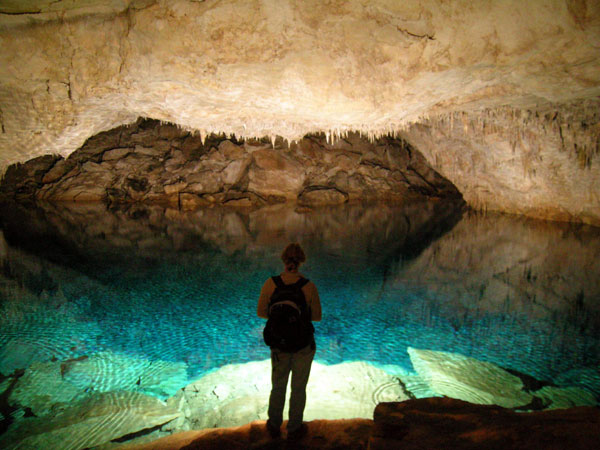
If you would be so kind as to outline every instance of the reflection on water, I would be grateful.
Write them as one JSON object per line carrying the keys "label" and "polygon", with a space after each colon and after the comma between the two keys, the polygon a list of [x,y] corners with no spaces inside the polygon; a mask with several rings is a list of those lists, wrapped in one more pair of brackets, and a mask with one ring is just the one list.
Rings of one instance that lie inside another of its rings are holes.
{"label": "reflection on water", "polygon": [[[139,206],[107,212],[102,205],[65,205],[34,208],[12,205],[3,207],[0,246],[0,370],[5,390],[8,377],[36,364],[57,362],[58,376],[82,390],[107,391],[134,390],[166,399],[192,380],[226,364],[266,359],[269,354],[261,339],[263,322],[255,316],[257,295],[264,279],[280,270],[279,253],[288,241],[301,241],[309,257],[303,272],[319,286],[323,305],[323,321],[317,325],[318,361],[330,364],[361,359],[383,366],[391,364],[413,370],[407,347],[459,353],[560,385],[584,387],[595,395],[600,396],[600,234],[598,229],[504,216],[461,215],[453,206],[438,201],[400,206],[345,206],[302,212],[281,205],[247,212],[212,207],[191,212]],[[47,404],[30,402],[43,415]],[[62,392],[64,402],[74,397],[72,393]]]}

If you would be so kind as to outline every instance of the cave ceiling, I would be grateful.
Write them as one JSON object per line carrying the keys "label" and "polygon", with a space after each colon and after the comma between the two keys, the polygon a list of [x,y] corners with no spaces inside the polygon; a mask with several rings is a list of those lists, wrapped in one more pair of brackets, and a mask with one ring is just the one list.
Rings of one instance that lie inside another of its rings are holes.
{"label": "cave ceiling", "polygon": [[[472,123],[482,124],[499,113],[507,127],[530,114],[541,117],[561,115],[566,130],[584,122],[585,156],[578,155],[583,144],[573,150],[574,170],[589,166],[597,150],[598,125],[596,112],[600,93],[600,2],[587,0],[507,0],[503,1],[383,0],[218,0],[192,1],[134,0],[28,1],[0,0],[0,168],[44,154],[69,155],[93,135],[144,116],[175,124],[205,135],[216,131],[241,137],[280,136],[292,142],[309,133],[323,132],[335,137],[357,130],[371,139],[391,132],[433,148],[422,150],[432,164],[459,187],[470,203],[486,202],[485,191],[497,189],[496,185],[470,187],[467,174],[458,172],[433,147],[441,144],[422,135],[423,129],[456,120],[465,134],[458,139],[467,140]],[[599,216],[595,167],[584,189],[595,192],[588,209]],[[500,144],[471,159],[497,154]],[[552,145],[563,138],[559,123]],[[517,142],[517,151],[528,151]],[[497,164],[493,157],[486,166]]]}

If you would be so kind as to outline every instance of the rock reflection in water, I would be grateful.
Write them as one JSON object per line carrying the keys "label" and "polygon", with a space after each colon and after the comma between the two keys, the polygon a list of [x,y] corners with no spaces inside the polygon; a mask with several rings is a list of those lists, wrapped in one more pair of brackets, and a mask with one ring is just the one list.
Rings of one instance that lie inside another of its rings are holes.
{"label": "rock reflection in water", "polygon": [[433,243],[416,258],[394,269],[394,278],[388,282],[387,294],[392,298],[407,292],[416,292],[415,301],[404,303],[404,312],[422,323],[427,323],[434,329],[447,328],[446,339],[435,348],[448,351],[457,351],[507,367],[513,367],[544,379],[558,378],[574,383],[588,377],[582,384],[600,394],[600,347],[598,339],[600,332],[600,229],[573,224],[547,222],[506,215],[469,213],[449,232]]}
{"label": "rock reflection in water", "polygon": [[109,256],[117,251],[120,257],[168,258],[175,255],[190,254],[209,249],[228,255],[237,254],[248,257],[263,256],[272,249],[278,250],[291,240],[306,240],[305,245],[329,253],[338,253],[341,248],[356,255],[369,253],[376,257],[375,250],[387,249],[386,255],[393,251],[408,258],[417,254],[438,236],[450,228],[460,219],[462,203],[435,201],[418,201],[401,206],[384,204],[366,205],[342,205],[304,210],[281,204],[257,209],[236,209],[224,207],[201,208],[194,211],[184,211],[156,206],[132,205],[108,209],[101,203],[79,204],[75,203],[43,204],[36,208],[30,208],[17,204],[4,205],[1,215],[5,236],[11,243],[32,253],[60,263],[70,259]]}

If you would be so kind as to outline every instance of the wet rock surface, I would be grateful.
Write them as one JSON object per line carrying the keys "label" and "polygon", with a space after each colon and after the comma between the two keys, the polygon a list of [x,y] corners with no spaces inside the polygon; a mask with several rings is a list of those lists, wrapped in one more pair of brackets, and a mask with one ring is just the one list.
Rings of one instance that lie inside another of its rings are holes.
{"label": "wet rock surface", "polygon": [[225,204],[233,206],[248,206],[295,201],[305,206],[343,203],[354,200],[370,200],[379,199],[402,201],[410,197],[461,197],[455,187],[429,167],[422,155],[400,139],[385,138],[372,142],[354,133],[331,144],[322,136],[308,136],[290,147],[282,141],[255,140],[243,141],[212,135],[207,138],[192,134],[173,125],[140,118],[135,124],[116,128],[92,137],[78,150],[65,159],[55,156],[45,156],[9,167],[0,187],[0,191],[5,198],[63,201],[122,203],[140,202],[168,204],[183,209],[192,209],[209,204]]}

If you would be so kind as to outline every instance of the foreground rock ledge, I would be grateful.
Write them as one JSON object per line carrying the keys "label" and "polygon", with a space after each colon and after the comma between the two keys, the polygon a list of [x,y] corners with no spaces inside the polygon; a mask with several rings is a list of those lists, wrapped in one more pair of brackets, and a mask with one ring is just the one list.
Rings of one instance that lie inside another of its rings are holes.
{"label": "foreground rock ledge", "polygon": [[200,430],[175,434],[148,444],[120,447],[127,450],[164,449],[257,449],[280,448],[331,449],[365,449],[376,450],[440,448],[465,449],[594,449],[600,441],[600,409],[585,407],[529,413],[521,413],[495,406],[477,405],[449,398],[425,398],[396,403],[380,403],[375,409],[373,421],[363,419],[343,420],[316,420],[308,423],[308,435],[294,446],[282,439],[274,440],[270,439],[265,429],[264,421],[256,421],[237,428]]}

